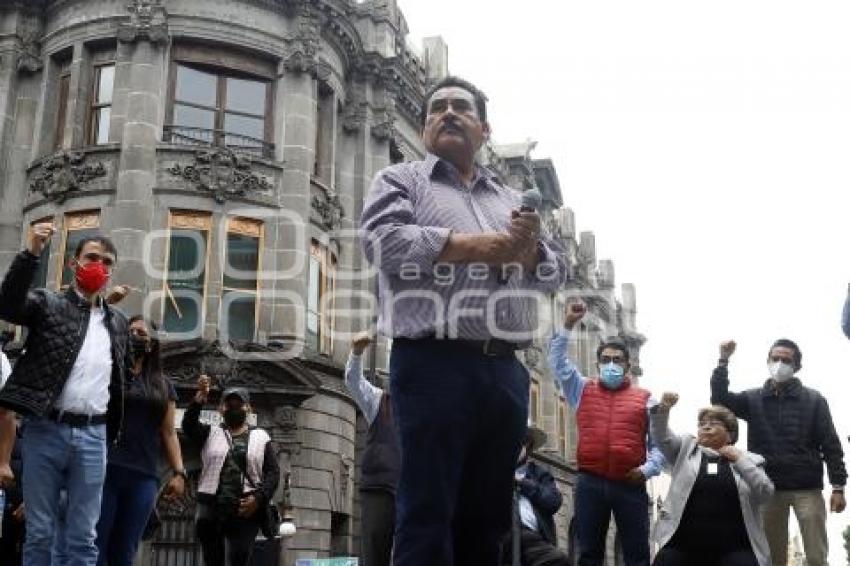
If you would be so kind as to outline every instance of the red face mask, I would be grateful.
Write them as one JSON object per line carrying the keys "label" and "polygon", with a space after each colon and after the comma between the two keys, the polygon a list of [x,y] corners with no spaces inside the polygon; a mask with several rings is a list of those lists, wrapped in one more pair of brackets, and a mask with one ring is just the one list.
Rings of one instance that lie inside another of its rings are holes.
{"label": "red face mask", "polygon": [[90,262],[84,265],[78,264],[75,274],[77,286],[83,291],[87,293],[94,293],[100,290],[106,283],[110,276],[104,264],[99,262]]}

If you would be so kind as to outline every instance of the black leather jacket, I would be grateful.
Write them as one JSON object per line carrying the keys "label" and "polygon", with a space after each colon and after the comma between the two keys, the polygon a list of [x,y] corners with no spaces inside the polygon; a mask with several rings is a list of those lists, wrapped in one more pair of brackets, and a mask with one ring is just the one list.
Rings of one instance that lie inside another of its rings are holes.
{"label": "black leather jacket", "polygon": [[[15,257],[0,287],[0,319],[28,328],[24,350],[5,386],[0,393],[0,405],[25,416],[46,416],[62,392],[86,336],[91,306],[72,288],[58,294],[42,289],[30,290],[40,259],[27,251],[23,251]],[[112,440],[118,439],[123,421],[123,387],[128,331],[126,315],[104,303],[104,322],[110,335],[113,366],[110,387],[110,400],[108,410],[108,437]]]}

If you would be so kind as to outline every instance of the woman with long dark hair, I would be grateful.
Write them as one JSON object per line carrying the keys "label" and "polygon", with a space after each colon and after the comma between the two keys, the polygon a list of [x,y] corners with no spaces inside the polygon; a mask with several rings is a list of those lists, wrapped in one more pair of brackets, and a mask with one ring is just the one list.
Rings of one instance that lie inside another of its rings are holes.
{"label": "woman with long dark hair", "polygon": [[138,315],[129,319],[128,368],[125,386],[125,413],[123,433],[116,444],[110,446],[100,517],[97,529],[98,565],[131,566],[146,524],[156,503],[159,482],[157,467],[159,454],[163,452],[173,472],[163,492],[163,498],[174,499],[184,493],[186,474],[174,423],[176,394],[172,384],[162,375],[159,342],[155,335],[157,327]]}

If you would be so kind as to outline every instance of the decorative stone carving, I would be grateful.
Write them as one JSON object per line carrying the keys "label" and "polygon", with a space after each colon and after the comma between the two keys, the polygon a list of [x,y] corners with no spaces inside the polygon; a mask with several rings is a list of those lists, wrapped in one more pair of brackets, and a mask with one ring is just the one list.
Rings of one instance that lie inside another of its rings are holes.
{"label": "decorative stone carving", "polygon": [[41,70],[44,65],[41,58],[40,39],[40,33],[35,29],[28,29],[21,32],[18,37],[17,56],[16,68],[21,72],[34,73]]}
{"label": "decorative stone carving", "polygon": [[342,127],[344,132],[349,133],[357,133],[362,129],[365,124],[368,112],[368,104],[360,94],[351,94],[346,102],[342,111]]}
{"label": "decorative stone carving", "polygon": [[274,426],[284,433],[294,433],[297,429],[296,409],[291,406],[280,406],[275,408],[273,422],[274,420]]}
{"label": "decorative stone carving", "polygon": [[169,32],[166,20],[167,15],[162,0],[132,0],[127,6],[127,10],[130,14],[130,24],[120,24],[118,32],[119,41],[127,43],[133,42],[139,39],[146,39],[156,44],[167,44],[169,40]]}
{"label": "decorative stone carving", "polygon": [[227,148],[215,148],[208,150],[200,150],[195,153],[195,163],[191,165],[183,165],[176,163],[166,170],[171,174],[180,177],[190,182],[197,190],[208,193],[218,202],[222,203],[231,198],[272,191],[274,187],[265,177],[252,171],[250,159],[238,154]]}
{"label": "decorative stone carving", "polygon": [[341,225],[341,221],[344,216],[344,212],[338,194],[334,193],[328,193],[321,191],[311,197],[311,219],[325,229],[330,231],[338,229]]}
{"label": "decorative stone carving", "polygon": [[62,151],[43,159],[30,184],[30,191],[40,193],[48,200],[63,203],[70,195],[81,190],[81,186],[92,179],[106,175],[107,171],[105,166],[102,162],[96,161],[91,163],[87,162],[87,155],[81,152],[72,152]]}
{"label": "decorative stone carving", "polygon": [[395,139],[395,106],[394,102],[390,100],[384,106],[374,110],[373,118],[373,122],[370,129],[372,136],[379,141],[389,141]]}
{"label": "decorative stone carving", "polygon": [[284,71],[297,74],[308,73],[314,77],[322,79],[326,79],[331,73],[330,67],[318,58],[321,42],[321,25],[317,16],[312,10],[308,3],[304,3],[301,7],[295,32],[289,37],[285,39],[285,54],[282,61]]}

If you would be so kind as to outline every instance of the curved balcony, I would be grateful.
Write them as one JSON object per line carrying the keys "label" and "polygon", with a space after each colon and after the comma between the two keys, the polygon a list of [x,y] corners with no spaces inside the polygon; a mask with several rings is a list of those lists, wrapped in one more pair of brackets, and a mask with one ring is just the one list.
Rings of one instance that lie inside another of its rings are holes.
{"label": "curved balcony", "polygon": [[204,147],[219,147],[252,154],[268,159],[274,159],[275,145],[271,142],[241,134],[222,130],[168,124],[163,126],[163,141],[178,145],[186,145]]}

